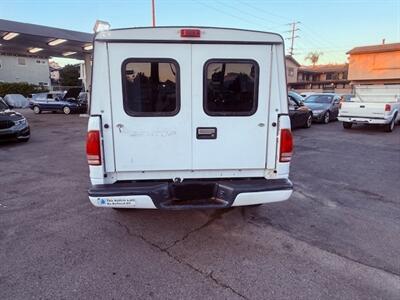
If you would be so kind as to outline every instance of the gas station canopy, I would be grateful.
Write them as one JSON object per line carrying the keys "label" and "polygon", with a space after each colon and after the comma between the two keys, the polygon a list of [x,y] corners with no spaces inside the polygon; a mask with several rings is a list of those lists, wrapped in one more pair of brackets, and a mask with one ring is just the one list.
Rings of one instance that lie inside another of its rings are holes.
{"label": "gas station canopy", "polygon": [[60,57],[80,59],[82,60],[92,53],[92,46],[93,34],[89,33],[68,30],[38,25],[11,21],[0,19],[0,54],[5,53],[15,55],[33,56],[42,57]]}

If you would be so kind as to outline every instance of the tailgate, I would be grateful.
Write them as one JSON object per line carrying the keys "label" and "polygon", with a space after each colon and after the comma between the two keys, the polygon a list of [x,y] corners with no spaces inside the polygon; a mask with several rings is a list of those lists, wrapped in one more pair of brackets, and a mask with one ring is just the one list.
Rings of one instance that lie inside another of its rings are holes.
{"label": "tailgate", "polygon": [[339,111],[339,117],[355,117],[376,118],[383,118],[385,111],[385,103],[374,103],[354,102],[341,102],[341,108]]}

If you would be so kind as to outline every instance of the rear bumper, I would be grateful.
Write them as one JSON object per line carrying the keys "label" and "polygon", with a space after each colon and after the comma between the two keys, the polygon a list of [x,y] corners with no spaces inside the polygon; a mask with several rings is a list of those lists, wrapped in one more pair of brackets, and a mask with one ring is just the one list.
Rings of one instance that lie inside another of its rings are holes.
{"label": "rear bumper", "polygon": [[367,124],[386,124],[390,123],[391,119],[392,118],[369,118],[365,117],[347,116],[339,116],[338,119],[339,121],[346,122],[354,123]]}
{"label": "rear bumper", "polygon": [[226,180],[186,180],[181,183],[176,183],[163,181],[118,183],[105,185],[94,185],[88,190],[90,200],[93,205],[99,207],[162,209],[173,210],[215,208],[225,208],[233,206],[241,206],[275,202],[287,200],[291,195],[294,187],[289,179],[283,179],[267,180],[263,178],[256,178],[254,179]]}

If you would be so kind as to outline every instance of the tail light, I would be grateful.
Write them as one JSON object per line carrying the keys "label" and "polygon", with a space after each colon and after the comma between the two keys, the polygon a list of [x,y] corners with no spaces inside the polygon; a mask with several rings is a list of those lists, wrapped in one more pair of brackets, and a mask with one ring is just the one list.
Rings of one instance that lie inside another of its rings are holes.
{"label": "tail light", "polygon": [[290,162],[292,156],[293,150],[293,139],[292,134],[290,129],[281,129],[280,136],[280,152],[279,161],[282,162]]}
{"label": "tail light", "polygon": [[390,112],[391,110],[391,105],[390,104],[386,104],[385,107],[385,112]]}
{"label": "tail light", "polygon": [[342,102],[339,102],[339,109],[343,108],[342,107]]}
{"label": "tail light", "polygon": [[101,165],[101,157],[100,136],[100,132],[97,130],[92,130],[87,133],[86,149],[88,164],[91,165]]}

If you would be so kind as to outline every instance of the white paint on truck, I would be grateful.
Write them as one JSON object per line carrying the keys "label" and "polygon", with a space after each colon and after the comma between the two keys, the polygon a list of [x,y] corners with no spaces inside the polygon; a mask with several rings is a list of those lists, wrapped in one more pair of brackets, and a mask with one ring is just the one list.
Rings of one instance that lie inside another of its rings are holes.
{"label": "white paint on truck", "polygon": [[350,102],[342,102],[340,105],[338,120],[343,122],[343,126],[347,129],[351,128],[352,124],[377,124],[385,126],[386,131],[392,131],[395,125],[400,119],[399,108],[400,110],[400,85],[362,85],[354,87],[355,97],[352,97]]}
{"label": "white paint on truck", "polygon": [[113,30],[97,33],[94,43],[93,75],[90,116],[88,129],[87,150],[92,186],[89,191],[89,197],[93,205],[101,207],[182,209],[189,208],[214,208],[265,203],[286,200],[292,192],[292,185],[288,178],[292,144],[287,105],[283,40],[278,34],[234,29],[161,27]]}

